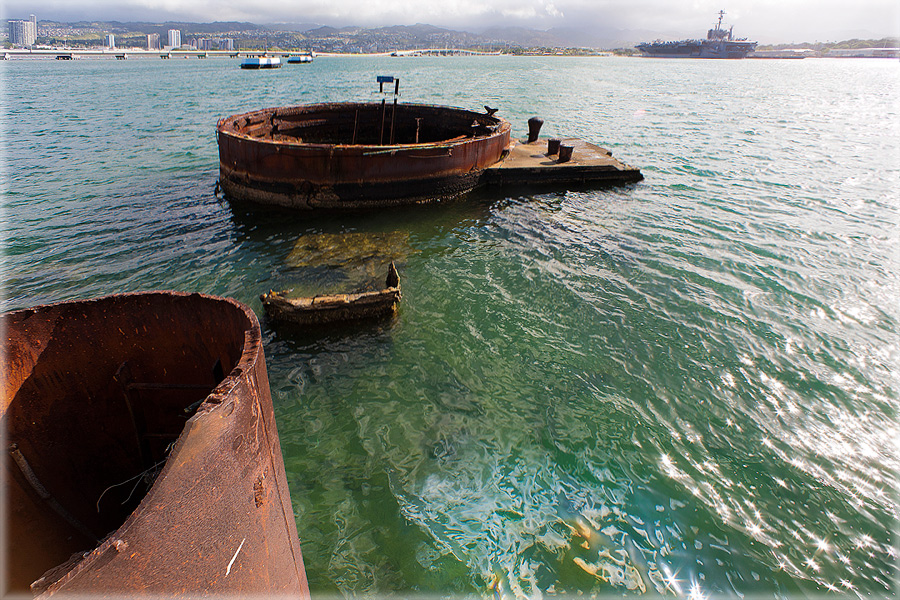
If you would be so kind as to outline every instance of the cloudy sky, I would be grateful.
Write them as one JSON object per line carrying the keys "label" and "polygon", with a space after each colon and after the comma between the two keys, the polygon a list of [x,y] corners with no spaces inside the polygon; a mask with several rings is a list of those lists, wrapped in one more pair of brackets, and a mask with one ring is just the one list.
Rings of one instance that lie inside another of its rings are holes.
{"label": "cloudy sky", "polygon": [[672,0],[166,0],[3,0],[2,18],[25,18],[32,13],[40,19],[63,20],[130,20],[153,21],[175,20],[199,22],[235,20],[259,23],[288,22],[315,23],[336,26],[352,25],[371,26],[424,23],[475,32],[494,26],[521,26],[544,30],[554,27],[635,30],[696,37],[704,35],[721,8],[726,11],[726,23],[735,26],[735,33],[763,41],[834,41],[855,37],[877,38],[900,33],[900,4],[895,0]]}

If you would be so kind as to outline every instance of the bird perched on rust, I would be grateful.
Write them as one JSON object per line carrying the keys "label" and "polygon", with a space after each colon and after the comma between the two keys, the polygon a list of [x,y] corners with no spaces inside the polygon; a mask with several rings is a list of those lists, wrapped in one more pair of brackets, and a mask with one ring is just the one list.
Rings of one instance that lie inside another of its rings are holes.
{"label": "bird perched on rust", "polygon": [[498,108],[492,108],[486,105],[484,105],[484,109],[485,109],[488,116],[492,116],[500,109]]}

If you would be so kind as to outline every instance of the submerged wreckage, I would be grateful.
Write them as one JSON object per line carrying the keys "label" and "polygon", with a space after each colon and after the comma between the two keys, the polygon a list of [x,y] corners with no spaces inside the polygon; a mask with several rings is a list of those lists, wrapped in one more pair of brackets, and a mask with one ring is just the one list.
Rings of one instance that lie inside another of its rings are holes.
{"label": "submerged wreckage", "polygon": [[391,261],[383,289],[373,291],[345,294],[322,295],[310,297],[291,298],[287,292],[277,292],[271,291],[260,296],[264,308],[269,318],[275,321],[296,325],[314,326],[384,318],[394,314],[401,298],[400,281],[395,265]]}
{"label": "submerged wreckage", "polygon": [[47,305],[5,314],[6,340],[3,357],[5,394],[0,410],[8,448],[4,461],[3,481],[7,513],[6,534],[15,546],[6,550],[4,570],[9,594],[29,591],[42,598],[56,593],[97,596],[176,595],[309,596],[269,389],[259,323],[251,309],[232,300],[197,294],[153,292],[111,296],[94,300]]}
{"label": "submerged wreckage", "polygon": [[[539,150],[538,133],[542,119],[530,119],[528,141],[522,144],[511,139],[511,123],[495,115],[496,109],[485,107],[486,112],[475,112],[459,108],[419,104],[394,103],[335,103],[269,108],[226,117],[217,122],[221,188],[229,199],[301,209],[353,209],[408,204],[451,198],[483,186],[532,185],[603,185],[629,183],[643,179],[639,170],[614,159],[609,151],[580,141],[560,147],[559,140],[550,140],[546,152]],[[573,146],[588,150],[572,155]]]}
{"label": "submerged wreckage", "polygon": [[357,208],[419,202],[458,195],[477,187],[482,170],[499,161],[510,142],[510,124],[503,119],[466,110],[416,104],[337,103],[266,109],[224,118],[217,125],[220,160],[220,185],[228,198],[298,208]]}
{"label": "submerged wreckage", "polygon": [[[3,348],[4,394],[0,403],[0,426],[7,432],[3,474],[7,536],[16,542],[4,555],[7,592],[49,595],[176,595],[309,596],[268,383],[259,323],[251,309],[230,299],[173,292],[145,292],[40,306],[2,315],[7,337]],[[614,159],[608,151],[579,140],[549,139],[545,151],[538,140],[541,119],[530,119],[528,142],[512,141],[510,124],[487,106],[485,113],[440,106],[399,103],[395,102],[321,104],[260,110],[223,118],[217,125],[221,187],[231,199],[302,209],[354,209],[431,201],[458,196],[481,186],[619,184],[641,180],[640,171]],[[393,315],[401,295],[399,277],[392,261],[384,287],[375,291],[294,299],[273,291],[260,298],[270,318],[306,325]]]}

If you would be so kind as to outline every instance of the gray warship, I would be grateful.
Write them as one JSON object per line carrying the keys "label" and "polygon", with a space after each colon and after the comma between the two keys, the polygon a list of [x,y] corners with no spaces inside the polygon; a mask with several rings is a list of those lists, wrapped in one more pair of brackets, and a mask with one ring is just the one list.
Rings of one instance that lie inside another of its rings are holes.
{"label": "gray warship", "polygon": [[662,41],[646,42],[636,46],[645,56],[664,58],[711,58],[734,59],[744,58],[756,48],[758,42],[733,37],[733,26],[727,29],[722,28],[722,22],[725,12],[720,9],[718,22],[715,28],[708,30],[707,39],[690,39],[666,42]]}

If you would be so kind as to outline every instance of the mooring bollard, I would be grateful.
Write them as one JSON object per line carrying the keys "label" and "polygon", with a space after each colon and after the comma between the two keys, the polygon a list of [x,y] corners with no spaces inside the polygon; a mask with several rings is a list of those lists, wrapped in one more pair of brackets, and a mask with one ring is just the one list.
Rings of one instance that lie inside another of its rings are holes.
{"label": "mooring bollard", "polygon": [[552,138],[548,140],[548,150],[547,154],[551,156],[556,155],[559,151],[561,140],[557,138]]}
{"label": "mooring bollard", "polygon": [[538,138],[539,133],[541,128],[543,124],[543,119],[537,117],[533,117],[528,120],[529,132],[527,143],[531,143],[535,142]]}
{"label": "mooring bollard", "polygon": [[570,161],[574,150],[574,146],[570,145],[562,145],[562,143],[559,147],[559,157],[558,162],[562,163]]}

